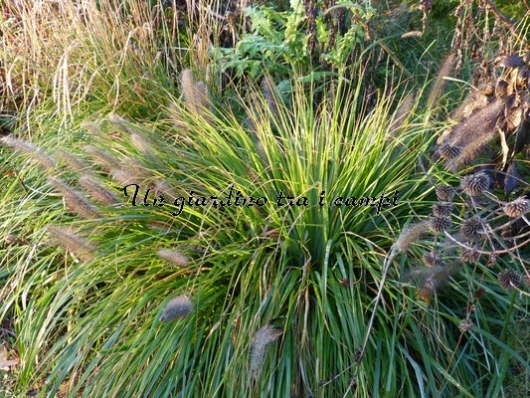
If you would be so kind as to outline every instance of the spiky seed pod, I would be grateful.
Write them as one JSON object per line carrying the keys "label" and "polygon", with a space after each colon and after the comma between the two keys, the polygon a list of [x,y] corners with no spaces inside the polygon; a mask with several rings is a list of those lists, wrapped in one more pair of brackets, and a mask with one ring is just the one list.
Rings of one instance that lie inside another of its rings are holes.
{"label": "spiky seed pod", "polygon": [[74,254],[80,259],[84,261],[89,261],[94,257],[95,247],[91,244],[85,241],[85,240],[68,228],[59,226],[48,226],[47,231],[54,239],[58,243],[67,250]]}
{"label": "spiky seed pod", "polygon": [[276,340],[282,334],[282,330],[275,327],[269,324],[267,324],[256,331],[252,340],[250,348],[250,371],[253,377],[256,378],[259,372],[264,361],[265,355],[265,350],[268,345]]}
{"label": "spiky seed pod", "polygon": [[461,250],[460,254],[460,258],[462,262],[471,263],[477,263],[480,258],[480,254],[477,247],[474,245],[469,244],[471,243],[467,243],[465,244],[469,247],[463,247]]}
{"label": "spiky seed pod", "polygon": [[433,252],[426,253],[423,257],[423,262],[429,267],[435,267],[443,265],[443,259],[441,253],[437,251],[431,251]]}
{"label": "spiky seed pod", "polygon": [[515,271],[511,269],[506,269],[498,275],[498,279],[500,286],[507,290],[511,289],[518,286],[520,284],[521,280],[521,276]]}
{"label": "spiky seed pod", "polygon": [[119,203],[120,199],[112,192],[106,188],[101,185],[95,178],[89,175],[84,175],[79,178],[79,184],[95,199],[101,203],[107,205],[111,205]]}
{"label": "spiky seed pod", "polygon": [[437,187],[436,188],[436,195],[439,201],[446,202],[452,202],[456,191],[452,186],[446,185],[442,185]]}
{"label": "spiky seed pod", "polygon": [[188,266],[190,262],[189,257],[179,251],[170,249],[162,249],[157,252],[158,256],[164,260],[176,265],[181,268],[184,268]]}
{"label": "spiky seed pod", "polygon": [[460,147],[449,145],[451,144],[445,143],[440,146],[439,150],[440,152],[440,156],[444,159],[452,159],[458,157],[461,153],[462,151]]}
{"label": "spiky seed pod", "polygon": [[504,213],[511,218],[516,218],[520,217],[529,211],[530,211],[530,201],[524,197],[520,197],[506,204],[503,208]]}
{"label": "spiky seed pod", "polygon": [[477,172],[477,173],[463,177],[461,181],[460,187],[463,191],[471,196],[479,196],[485,191],[489,188],[490,183],[490,179],[488,175],[484,172]]}
{"label": "spiky seed pod", "polygon": [[429,228],[430,220],[423,220],[412,225],[404,229],[403,230],[398,238],[395,243],[398,250],[402,252],[406,251],[411,244],[419,239],[424,234],[428,232]]}
{"label": "spiky seed pod", "polygon": [[25,153],[28,155],[44,168],[46,170],[52,169],[55,165],[55,161],[42,150],[36,146],[25,141],[13,138],[14,137],[7,136],[0,138],[0,142],[4,145],[9,147],[17,151]]}
{"label": "spiky seed pod", "polygon": [[482,219],[478,217],[474,217],[466,220],[462,223],[460,230],[465,239],[469,241],[474,242],[480,240],[484,231],[484,227]]}
{"label": "spiky seed pod", "polygon": [[432,208],[433,215],[436,217],[448,217],[452,211],[453,205],[451,202],[439,202],[435,204],[434,204]]}
{"label": "spiky seed pod", "polygon": [[448,217],[435,217],[431,219],[430,226],[431,231],[435,233],[440,233],[445,231],[451,227],[452,223],[450,218]]}
{"label": "spiky seed pod", "polygon": [[185,295],[181,295],[173,298],[166,304],[159,319],[162,322],[168,322],[188,315],[194,310],[193,304],[189,298]]}
{"label": "spiky seed pod", "polygon": [[69,208],[78,214],[85,219],[90,219],[99,217],[96,207],[81,193],[62,181],[58,178],[54,177],[49,177],[48,182],[54,186],[58,190],[63,194],[65,201]]}
{"label": "spiky seed pod", "polygon": [[474,327],[474,323],[470,320],[469,319],[465,319],[463,320],[462,320],[459,326],[459,330],[463,333],[467,332],[468,331]]}

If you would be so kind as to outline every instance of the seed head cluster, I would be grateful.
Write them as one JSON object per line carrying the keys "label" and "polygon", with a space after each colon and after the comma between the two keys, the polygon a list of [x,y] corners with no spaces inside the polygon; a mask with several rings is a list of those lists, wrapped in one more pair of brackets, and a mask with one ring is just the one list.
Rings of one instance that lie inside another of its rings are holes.
{"label": "seed head cluster", "polygon": [[440,148],[440,154],[442,158],[447,159],[452,159],[458,157],[461,153],[462,151],[460,147],[449,145],[451,144],[443,144]]}
{"label": "seed head cluster", "polygon": [[[436,196],[438,200],[432,207],[432,217],[413,224],[402,232],[396,243],[397,249],[403,252],[414,242],[430,234],[433,246],[424,252],[421,258],[422,266],[415,266],[408,270],[404,278],[412,278],[419,285],[418,290],[426,297],[432,294],[443,285],[445,280],[460,268],[462,264],[476,264],[480,261],[489,268],[495,265],[500,254],[508,253],[517,258],[520,262],[527,263],[526,259],[519,254],[520,248],[530,242],[526,232],[528,224],[525,214],[530,213],[530,198],[523,196],[506,203],[494,197],[495,191],[489,192],[492,180],[486,172],[480,171],[460,178],[460,190],[476,200],[463,200],[459,209],[454,200],[457,190],[449,185],[440,185],[436,187]],[[530,275],[519,275],[515,270],[507,269],[498,275],[499,284],[506,289],[517,289],[522,280],[530,287]],[[455,208],[455,214],[461,214],[457,221],[459,233],[453,234],[453,221],[451,217]],[[462,322],[461,331],[467,331],[474,324]],[[450,157],[451,146],[441,146],[440,151],[447,151],[446,157]],[[422,240],[422,245],[428,242]]]}
{"label": "seed head cluster", "polygon": [[474,197],[480,196],[481,194],[489,188],[490,183],[490,179],[488,175],[484,172],[477,172],[477,173],[463,177],[461,181],[460,187],[462,191]]}
{"label": "seed head cluster", "polygon": [[498,279],[500,286],[507,290],[512,289],[520,284],[521,280],[521,278],[519,274],[515,271],[511,269],[506,269],[498,275]]}
{"label": "seed head cluster", "polygon": [[506,215],[511,218],[518,218],[530,211],[530,201],[524,197],[520,197],[504,205],[503,210]]}
{"label": "seed head cluster", "polygon": [[432,251],[425,254],[424,254],[423,258],[423,262],[429,267],[437,267],[442,265],[443,263],[443,259],[441,253],[438,251]]}
{"label": "seed head cluster", "polygon": [[438,200],[444,202],[452,202],[456,191],[452,186],[446,185],[436,186],[436,195]]}
{"label": "seed head cluster", "polygon": [[483,221],[478,217],[473,217],[473,218],[466,220],[462,223],[460,231],[466,240],[473,242],[477,241],[481,239],[483,235],[482,234],[484,231]]}
{"label": "seed head cluster", "polygon": [[450,218],[445,216],[443,217],[435,217],[431,219],[430,226],[431,231],[435,233],[441,233],[447,230],[451,227],[452,223]]}
{"label": "seed head cluster", "polygon": [[432,210],[434,216],[437,217],[449,217],[453,208],[453,204],[450,202],[437,202],[437,203],[433,205]]}

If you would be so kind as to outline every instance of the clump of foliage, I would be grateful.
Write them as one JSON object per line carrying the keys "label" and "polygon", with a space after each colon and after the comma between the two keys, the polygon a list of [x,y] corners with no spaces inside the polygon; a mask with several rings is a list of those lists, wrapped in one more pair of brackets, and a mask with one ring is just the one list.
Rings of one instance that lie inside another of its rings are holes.
{"label": "clump of foliage", "polygon": [[[25,0],[8,8],[15,18],[1,59],[6,86],[19,87],[21,105],[16,134],[1,140],[4,211],[0,215],[4,241],[0,246],[1,318],[12,329],[11,352],[21,360],[11,392],[53,395],[59,391],[74,396],[348,396],[499,396],[511,359],[524,370],[529,364],[504,342],[514,311],[525,312],[524,306],[497,286],[497,275],[485,266],[446,275],[444,290],[433,282],[428,305],[401,283],[410,258],[398,255],[399,233],[412,214],[429,212],[431,191],[425,189],[425,174],[412,167],[432,142],[431,110],[421,108],[421,95],[402,97],[393,85],[400,77],[377,67],[392,59],[402,72],[407,70],[380,37],[372,43],[376,10],[366,6],[317,2],[302,9],[297,1],[287,14],[267,8],[245,9],[238,17],[232,49],[213,50],[230,18],[203,2],[149,2],[58,3],[32,7]],[[501,223],[499,206],[526,229],[526,200],[497,200],[496,204],[471,202],[470,211],[481,213],[486,205]],[[247,66],[248,48],[258,54],[264,49],[270,73]],[[400,201],[379,211],[369,201],[393,192]],[[247,200],[242,205],[223,206],[213,201],[231,194]],[[494,236],[498,245],[526,236],[520,228],[511,236]],[[505,287],[515,287],[515,275],[507,272],[499,277]],[[431,224],[441,233],[449,223],[445,214]],[[510,256],[524,265],[525,257],[514,246]],[[426,103],[436,104],[439,91],[433,90]],[[428,288],[424,274],[418,271],[421,289]],[[482,248],[490,254],[499,250],[491,244]],[[236,61],[221,74],[224,60]],[[446,204],[438,204],[435,211],[441,216]],[[301,55],[310,65],[298,61],[292,54]],[[242,80],[232,79],[240,66]],[[293,198],[276,202],[280,193]],[[211,54],[223,55],[213,64]],[[424,22],[430,9],[421,9]],[[382,90],[375,90],[374,75]]]}

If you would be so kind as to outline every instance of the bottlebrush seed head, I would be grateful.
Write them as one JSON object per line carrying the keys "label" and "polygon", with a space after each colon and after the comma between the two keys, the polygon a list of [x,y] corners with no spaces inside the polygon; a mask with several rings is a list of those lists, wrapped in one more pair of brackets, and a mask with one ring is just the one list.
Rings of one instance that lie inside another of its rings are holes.
{"label": "bottlebrush seed head", "polygon": [[189,298],[185,295],[181,295],[173,298],[166,304],[159,319],[162,322],[167,322],[189,315],[193,310],[193,304]]}

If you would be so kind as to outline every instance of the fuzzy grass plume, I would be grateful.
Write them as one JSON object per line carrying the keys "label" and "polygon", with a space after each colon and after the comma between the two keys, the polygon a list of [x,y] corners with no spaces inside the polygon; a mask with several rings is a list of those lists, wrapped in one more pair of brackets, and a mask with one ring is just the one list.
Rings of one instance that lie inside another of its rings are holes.
{"label": "fuzzy grass plume", "polygon": [[256,331],[252,340],[250,348],[250,370],[251,374],[255,379],[258,376],[264,361],[267,346],[279,338],[282,334],[282,330],[275,327],[269,324],[267,324]]}
{"label": "fuzzy grass plume", "polygon": [[194,307],[192,302],[187,296],[183,295],[179,295],[171,299],[165,306],[159,319],[162,322],[169,322],[186,316],[193,312]]}
{"label": "fuzzy grass plume", "polygon": [[41,149],[34,145],[23,140],[18,139],[8,136],[0,138],[0,142],[4,145],[28,155],[46,170],[50,170],[55,167],[55,162],[53,158],[48,155]]}
{"label": "fuzzy grass plume", "polygon": [[189,257],[177,250],[171,249],[160,249],[157,254],[160,258],[173,264],[181,268],[185,268],[189,265],[190,261]]}
{"label": "fuzzy grass plume", "polygon": [[63,196],[66,203],[69,209],[77,213],[82,217],[86,219],[99,218],[97,207],[90,202],[84,195],[57,177],[49,177],[48,180]]}
{"label": "fuzzy grass plume", "polygon": [[47,231],[54,239],[58,243],[68,251],[72,253],[82,260],[87,261],[93,259],[96,247],[74,232],[69,227],[55,226],[48,226]]}

